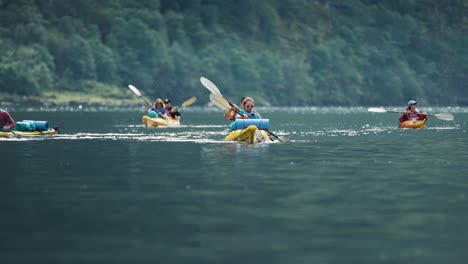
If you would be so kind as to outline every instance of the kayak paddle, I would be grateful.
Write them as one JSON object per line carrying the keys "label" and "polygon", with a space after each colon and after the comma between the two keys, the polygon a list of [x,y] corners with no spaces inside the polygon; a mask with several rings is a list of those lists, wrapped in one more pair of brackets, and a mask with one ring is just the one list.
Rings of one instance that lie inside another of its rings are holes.
{"label": "kayak paddle", "polygon": [[11,130],[7,130],[7,132],[11,132],[13,135],[18,136],[22,136],[18,134]]}
{"label": "kayak paddle", "polygon": [[141,92],[134,86],[130,84],[129,86],[128,84],[128,88],[136,95],[141,98],[150,106],[152,106],[152,105],[146,98],[142,96]]}
{"label": "kayak paddle", "polygon": [[177,108],[188,106],[194,103],[195,101],[196,103],[197,98],[195,97],[193,97],[185,101],[179,106],[174,109],[175,110],[179,109]]}
{"label": "kayak paddle", "polygon": [[[129,86],[128,84],[128,88],[136,95],[141,98],[151,107],[152,107],[152,105],[146,98],[142,96],[141,92],[134,86],[130,84]],[[157,114],[164,119],[168,119],[167,118],[163,116],[163,115],[158,112]]]}
{"label": "kayak paddle", "polygon": [[[447,121],[451,121],[454,120],[454,116],[452,114],[448,113],[439,113],[437,114],[425,114],[428,116],[433,116],[439,119]],[[396,111],[387,110],[383,108],[379,108],[371,107],[372,108],[368,108],[368,112],[381,113],[401,113],[402,112]]]}
{"label": "kayak paddle", "polygon": [[238,110],[236,106],[226,98],[222,95],[220,91],[215,84],[206,78],[205,77],[201,77],[200,80],[203,85],[213,94],[218,95],[223,98],[229,104],[232,109],[234,109],[234,108]]}
{"label": "kayak paddle", "polygon": [[211,93],[220,95],[222,96],[222,94],[220,92],[220,91],[215,84],[206,78],[205,77],[201,77],[200,80],[201,82]]}

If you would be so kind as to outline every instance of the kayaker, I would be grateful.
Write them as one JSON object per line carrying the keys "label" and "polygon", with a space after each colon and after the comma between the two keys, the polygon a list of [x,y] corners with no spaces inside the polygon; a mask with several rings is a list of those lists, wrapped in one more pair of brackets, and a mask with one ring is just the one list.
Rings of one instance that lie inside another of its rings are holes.
{"label": "kayaker", "polygon": [[0,108],[0,129],[4,130],[5,131],[9,131],[15,127],[15,122],[14,120],[9,113],[5,110]]}
{"label": "kayaker", "polygon": [[164,118],[164,116],[166,113],[166,111],[164,103],[162,99],[158,98],[157,98],[154,103],[154,106],[148,106],[145,111],[145,114],[147,114],[152,111],[156,113],[159,117]]}
{"label": "kayaker", "polygon": [[408,100],[408,105],[404,112],[400,114],[400,123],[402,123],[408,120],[410,120],[414,121],[427,119],[427,115],[417,109],[416,107],[417,103],[418,102],[414,100],[410,100],[409,102]]}
{"label": "kayaker", "polygon": [[240,110],[240,114],[236,114],[235,119],[262,119],[261,115],[257,112],[258,111],[253,110],[255,102],[254,101],[251,97],[246,97],[241,100],[241,104],[243,108],[244,109]]}
{"label": "kayaker", "polygon": [[167,115],[174,119],[177,117],[180,117],[181,114],[177,110],[172,108],[171,102],[170,99],[166,99],[163,101],[165,105],[166,115]]}
{"label": "kayaker", "polygon": [[[234,104],[234,106],[226,111],[224,116],[226,117],[224,118],[231,120],[231,121],[235,121],[235,117],[238,111],[240,111],[239,107],[238,106]],[[241,98],[240,105],[242,105],[243,100],[248,96],[244,96]]]}

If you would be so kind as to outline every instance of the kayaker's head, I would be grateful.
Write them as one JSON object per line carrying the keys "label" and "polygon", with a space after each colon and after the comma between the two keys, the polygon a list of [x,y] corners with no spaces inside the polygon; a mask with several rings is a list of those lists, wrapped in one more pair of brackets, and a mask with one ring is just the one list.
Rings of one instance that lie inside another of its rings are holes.
{"label": "kayaker's head", "polygon": [[171,103],[170,99],[166,99],[163,101],[165,105],[165,108],[170,108],[171,107]]}
{"label": "kayaker's head", "polygon": [[240,101],[240,104],[242,107],[244,99],[248,97],[247,96],[243,96]]}
{"label": "kayaker's head", "polygon": [[254,106],[255,103],[253,99],[249,97],[245,97],[242,101],[242,107],[243,107],[245,111],[250,112],[253,110]]}
{"label": "kayaker's head", "polygon": [[156,99],[154,103],[154,107],[157,109],[161,109],[165,107],[164,104],[163,100],[159,98],[157,99]]}
{"label": "kayaker's head", "polygon": [[417,103],[418,102],[414,100],[410,100],[409,102],[408,100],[408,107],[406,108],[414,110],[416,107]]}

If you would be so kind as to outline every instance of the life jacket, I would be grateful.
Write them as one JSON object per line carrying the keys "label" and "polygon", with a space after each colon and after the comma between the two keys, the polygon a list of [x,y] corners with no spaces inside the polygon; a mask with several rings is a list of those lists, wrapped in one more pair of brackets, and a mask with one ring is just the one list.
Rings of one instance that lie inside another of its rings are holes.
{"label": "life jacket", "polygon": [[402,114],[400,118],[400,123],[402,123],[408,120],[414,120],[412,119],[421,120],[427,119],[427,116],[419,111],[420,110],[412,111],[409,109],[408,108],[405,112],[405,114]]}
{"label": "life jacket", "polygon": [[244,114],[248,116],[248,119],[261,119],[261,116],[254,110],[253,110],[250,112],[248,112],[244,110],[240,110],[240,113],[242,114],[236,114],[236,118],[240,116],[240,115],[244,115]]}
{"label": "life jacket", "polygon": [[152,107],[150,110],[150,112],[153,111],[158,114],[159,117],[163,118],[163,116],[166,112],[166,109],[162,108],[163,109],[159,109]]}

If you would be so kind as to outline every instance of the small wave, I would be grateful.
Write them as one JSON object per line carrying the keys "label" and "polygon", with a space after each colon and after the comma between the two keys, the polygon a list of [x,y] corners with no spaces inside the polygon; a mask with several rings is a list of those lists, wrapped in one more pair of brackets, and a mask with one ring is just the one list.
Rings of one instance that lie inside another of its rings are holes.
{"label": "small wave", "polygon": [[179,133],[174,132],[161,134],[162,133],[86,133],[64,134],[58,134],[53,136],[28,138],[4,138],[8,140],[24,141],[31,140],[124,140],[147,141],[172,142],[183,142],[206,143],[225,143],[224,138],[226,131],[184,131]]}
{"label": "small wave", "polygon": [[431,130],[456,130],[461,128],[454,126],[456,127],[452,127],[446,126],[448,127],[426,127],[426,129]]}

